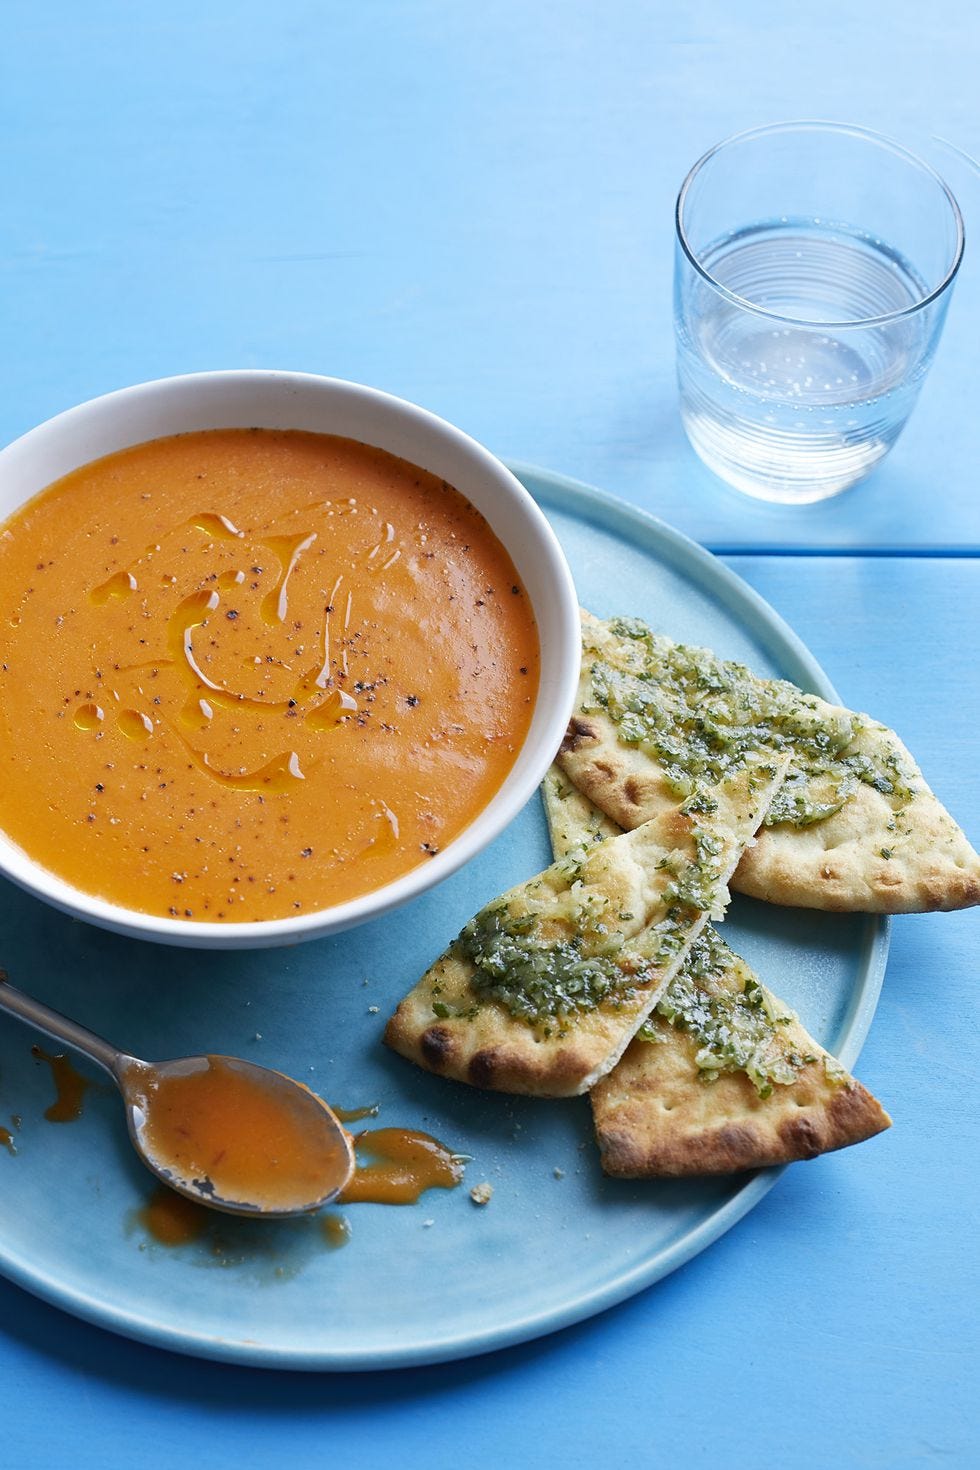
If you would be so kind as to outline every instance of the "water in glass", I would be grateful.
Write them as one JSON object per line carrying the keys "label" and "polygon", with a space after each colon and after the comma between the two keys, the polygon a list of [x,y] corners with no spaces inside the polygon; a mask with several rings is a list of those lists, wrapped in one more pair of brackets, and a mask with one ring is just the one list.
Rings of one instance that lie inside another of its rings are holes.
{"label": "water in glass", "polygon": [[690,440],[705,463],[735,486],[761,497],[798,503],[831,495],[863,478],[888,451],[900,432],[929,367],[939,327],[916,314],[894,316],[920,303],[927,288],[907,260],[879,239],[816,219],[782,218],[760,222],[729,234],[701,253],[701,264],[724,291],[690,271],[679,271],[675,309],[682,416]]}

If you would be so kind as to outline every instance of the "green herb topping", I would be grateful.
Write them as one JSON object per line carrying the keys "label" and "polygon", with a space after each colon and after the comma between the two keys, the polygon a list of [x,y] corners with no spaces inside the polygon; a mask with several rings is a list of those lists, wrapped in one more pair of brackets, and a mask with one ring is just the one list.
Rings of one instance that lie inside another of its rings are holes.
{"label": "green herb topping", "polygon": [[872,755],[850,748],[868,726],[860,716],[830,707],[785,681],[759,679],[742,665],[720,659],[708,650],[677,644],[654,633],[638,619],[620,618],[609,623],[610,631],[626,645],[615,664],[600,656],[590,667],[593,707],[604,711],[614,720],[623,743],[648,749],[663,766],[667,782],[678,796],[697,799],[756,753],[791,753],[792,764],[765,820],[767,826],[785,822],[804,827],[840,811],[862,783],[878,791],[898,809],[912,801],[909,777],[897,748]]}
{"label": "green herb topping", "polygon": [[536,1023],[594,1009],[605,1002],[621,1003],[633,994],[633,975],[616,960],[624,941],[620,934],[602,935],[587,953],[582,935],[550,942],[541,937],[536,916],[513,916],[502,903],[490,904],[465,926],[455,944],[456,952],[474,965],[471,987],[483,998],[499,1001],[513,1016]]}
{"label": "green herb topping", "polygon": [[[762,1098],[770,1097],[774,1084],[791,1084],[803,1064],[816,1060],[812,1054],[801,1054],[783,1045],[778,1031],[796,1018],[775,1008],[772,997],[740,963],[714,929],[707,928],[694,943],[686,961],[657,1004],[656,1012],[674,1027],[690,1034],[699,1045],[695,1060],[703,1081],[712,1082],[723,1072],[745,1072]],[[744,968],[744,985],[732,984],[732,967]]]}

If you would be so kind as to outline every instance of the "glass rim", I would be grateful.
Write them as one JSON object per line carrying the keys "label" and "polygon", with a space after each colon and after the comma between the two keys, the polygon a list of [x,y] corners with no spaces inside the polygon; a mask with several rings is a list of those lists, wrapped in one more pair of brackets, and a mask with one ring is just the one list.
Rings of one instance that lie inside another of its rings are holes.
{"label": "glass rim", "polygon": [[[683,180],[675,205],[675,227],[677,240],[691,266],[718,294],[740,308],[784,325],[814,329],[857,330],[889,324],[915,315],[940,297],[952,284],[962,261],[965,244],[964,222],[957,200],[941,175],[928,163],[886,135],[857,125],[820,120],[801,119],[770,124],[750,129],[728,136],[708,150],[696,161]],[[732,145],[776,134],[794,132],[828,132],[847,135],[882,146],[934,181],[947,201],[954,221],[956,237],[950,265],[939,283],[906,308],[872,317],[815,321],[769,310],[732,291],[716,278],[700,261],[686,234],[684,208],[690,190],[698,174],[718,154]]]}

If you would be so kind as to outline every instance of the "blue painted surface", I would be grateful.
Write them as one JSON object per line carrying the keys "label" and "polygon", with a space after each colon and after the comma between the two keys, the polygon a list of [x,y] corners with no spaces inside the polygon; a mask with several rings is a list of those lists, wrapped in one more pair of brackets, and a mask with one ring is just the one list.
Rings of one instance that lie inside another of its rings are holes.
{"label": "blue painted surface", "polygon": [[133,381],[201,368],[261,365],[320,371],[379,385],[442,413],[501,454],[533,461],[615,490],[710,545],[980,545],[980,508],[971,467],[980,459],[975,347],[980,291],[969,242],[943,344],[907,433],[875,479],[829,505],[781,510],[754,503],[716,482],[690,451],[677,421],[670,302],[673,197],[687,169],[707,146],[744,127],[796,115],[850,119],[894,135],[937,161],[962,200],[969,238],[979,216],[980,176],[934,134],[980,158],[976,22],[967,1],[926,9],[907,0],[827,0],[818,13],[772,4],[563,3],[459,5],[449,0],[373,0],[357,5],[298,0],[128,5],[122,0],[6,0],[0,54],[0,147],[4,155],[0,258],[5,323],[0,382],[0,436],[4,441],[72,403]]}
{"label": "blue painted surface", "polygon": [[[671,199],[685,170],[703,148],[736,129],[794,114],[851,118],[910,142],[946,172],[975,236],[980,178],[933,135],[980,155],[977,23],[966,1],[925,10],[907,0],[827,1],[818,11],[766,4],[622,5],[415,2],[144,5],[7,0],[0,51],[0,302],[0,438],[8,439],[57,410],[113,386],[190,368],[262,364],[331,372],[376,383],[441,411],[501,453],[577,474],[654,511],[707,544],[770,552],[729,561],[801,634],[846,699],[895,724],[975,841],[980,833],[976,740],[980,706],[974,647],[980,600],[978,563],[922,558],[921,551],[980,547],[976,349],[980,301],[970,241],[938,359],[907,433],[873,481],[824,507],[783,512],[751,504],[714,482],[687,448],[676,421],[669,301]],[[534,1344],[447,1367],[349,1377],[282,1375],[185,1360],[87,1327],[0,1281],[0,1466],[234,1464],[451,1466],[644,1464],[903,1467],[977,1464],[976,1183],[977,914],[899,918],[878,1013],[859,1070],[895,1114],[896,1128],[870,1145],[795,1168],[740,1226],[668,1280],[601,1317]]]}

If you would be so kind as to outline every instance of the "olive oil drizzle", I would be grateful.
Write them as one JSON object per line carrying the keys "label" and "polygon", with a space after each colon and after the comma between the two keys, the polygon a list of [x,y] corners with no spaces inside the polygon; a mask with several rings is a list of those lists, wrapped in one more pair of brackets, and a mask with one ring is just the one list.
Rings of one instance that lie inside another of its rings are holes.
{"label": "olive oil drizzle", "polygon": [[[359,711],[356,697],[332,686],[329,623],[342,577],[338,578],[323,616],[323,659],[299,678],[290,698],[271,701],[255,698],[212,679],[201,666],[194,649],[194,631],[206,628],[221,604],[221,593],[213,588],[200,588],[182,599],[169,618],[166,638],[167,656],[128,666],[119,672],[131,673],[144,668],[174,667],[183,671],[190,684],[183,719],[186,725],[199,725],[199,715],[210,721],[215,707],[238,712],[249,709],[281,714],[307,704],[306,725],[314,731],[328,731]],[[288,790],[294,781],[305,779],[296,750],[281,753],[253,772],[228,773],[220,770],[177,729],[173,729],[198,769],[219,785],[239,790],[260,792]],[[318,537],[315,531],[296,536],[273,536],[261,542],[280,562],[280,577],[262,601],[259,613],[268,626],[284,623],[288,612],[288,584],[304,553]],[[90,592],[90,598],[97,607],[127,595],[139,587],[133,572],[124,570]],[[119,728],[134,741],[154,734],[153,718],[136,709],[125,709],[116,716]],[[199,530],[230,538],[245,536],[226,516],[204,511],[188,523]],[[74,722],[81,731],[92,731],[104,720],[104,710],[89,702],[77,709]],[[245,580],[243,572],[220,576],[217,586],[231,591]],[[352,596],[348,593],[344,616],[345,635],[351,620]],[[344,655],[342,672],[348,672]]]}

